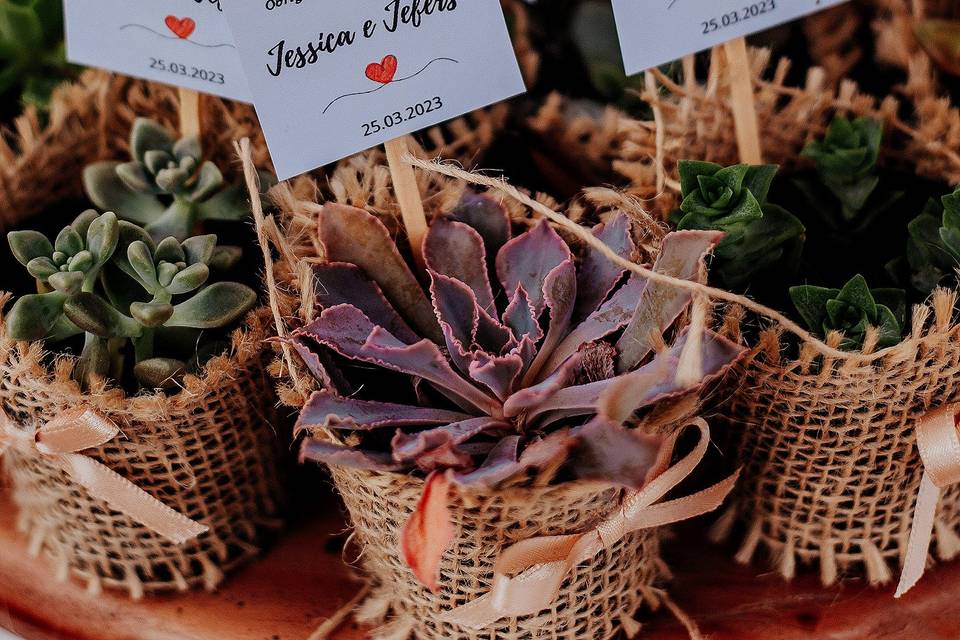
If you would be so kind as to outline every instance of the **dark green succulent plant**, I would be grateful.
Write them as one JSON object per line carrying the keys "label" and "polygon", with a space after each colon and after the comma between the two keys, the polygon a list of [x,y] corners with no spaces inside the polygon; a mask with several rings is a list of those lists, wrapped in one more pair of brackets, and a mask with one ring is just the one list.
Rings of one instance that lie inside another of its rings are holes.
{"label": "dark green succulent plant", "polygon": [[696,161],[680,161],[679,168],[683,200],[679,210],[670,216],[679,229],[720,230],[726,234],[716,249],[711,272],[725,287],[741,289],[774,264],[780,263],[789,268],[793,266],[802,247],[805,228],[797,218],[781,207],[767,202],[767,195],[778,168],[774,165],[737,165],[726,167],[713,163]]}
{"label": "dark green succulent plant", "polygon": [[122,380],[126,345],[132,345],[133,374],[142,386],[152,388],[171,387],[189,367],[186,361],[155,354],[155,340],[160,332],[187,329],[215,329],[230,326],[255,304],[256,294],[250,287],[234,282],[207,283],[210,273],[208,265],[216,250],[216,235],[194,236],[181,242],[170,236],[157,244],[144,229],[126,221],[119,221],[114,213],[85,212],[59,233],[54,243],[36,231],[17,231],[7,234],[12,253],[37,280],[39,293],[20,297],[6,316],[6,337],[31,342],[38,340],[59,341],[84,334],[84,345],[76,370],[77,380],[87,385],[92,375]]}
{"label": "dark green succulent plant", "polygon": [[[83,180],[88,197],[100,208],[114,211],[122,218],[141,225],[157,241],[170,236],[182,241],[194,234],[201,223],[208,220],[237,221],[247,218],[250,210],[245,191],[240,185],[226,186],[221,171],[213,162],[203,160],[200,142],[195,136],[175,140],[158,122],[138,117],[131,131],[130,147],[132,160],[128,162],[101,161],[86,167]],[[213,258],[216,264],[236,256],[236,250],[231,250],[229,256],[220,252]],[[265,173],[261,178],[263,186],[269,187],[274,181]]]}
{"label": "dark green succulent plant", "polygon": [[50,94],[54,87],[73,76],[75,68],[66,61],[63,42],[62,0],[0,0],[0,101],[5,105],[12,105],[16,96],[22,104],[33,104],[43,111],[48,105]]}
{"label": "dark green succulent plant", "polygon": [[863,275],[856,275],[840,289],[835,289],[806,285],[791,287],[789,293],[801,317],[811,330],[824,338],[833,331],[840,331],[843,335],[840,347],[847,350],[854,350],[862,348],[868,327],[876,327],[879,331],[877,346],[883,348],[899,343],[903,334],[906,310],[905,291],[898,289],[870,289]]}
{"label": "dark green succulent plant", "polygon": [[832,122],[824,138],[810,143],[804,149],[800,155],[815,161],[818,181],[802,180],[795,181],[803,192],[811,208],[818,212],[832,229],[864,229],[881,213],[888,210],[903,194],[879,189],[881,180],[877,167],[880,147],[883,137],[883,129],[880,122],[864,117],[851,120],[838,116]]}
{"label": "dark green succulent plant", "polygon": [[[960,185],[954,191],[938,200],[931,198],[920,215],[909,223],[908,228],[909,235],[906,252],[906,261],[909,267],[909,279],[911,286],[921,293],[927,295],[947,278],[954,275],[960,264]],[[898,264],[894,263],[891,268],[895,275],[902,272]]]}

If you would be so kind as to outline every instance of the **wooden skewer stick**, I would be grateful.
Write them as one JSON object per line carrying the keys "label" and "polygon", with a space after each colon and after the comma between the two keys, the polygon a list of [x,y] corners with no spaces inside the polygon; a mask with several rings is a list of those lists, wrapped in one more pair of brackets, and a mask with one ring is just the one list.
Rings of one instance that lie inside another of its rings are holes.
{"label": "wooden skewer stick", "polygon": [[387,159],[391,174],[395,192],[400,208],[402,217],[415,262],[420,269],[425,269],[425,263],[422,252],[423,240],[427,232],[427,221],[413,167],[403,159],[408,152],[408,146],[405,138],[401,137],[386,142],[385,147]]}
{"label": "wooden skewer stick", "polygon": [[759,164],[763,163],[759,134],[759,130],[750,65],[745,38],[737,38],[724,44],[723,47],[726,58],[726,66],[731,88],[732,109],[733,113],[740,159],[743,164]]}
{"label": "wooden skewer stick", "polygon": [[180,87],[179,90],[180,109],[179,113],[180,121],[180,132],[182,137],[196,136],[199,137],[201,132],[200,115],[200,96],[198,92],[193,90]]}

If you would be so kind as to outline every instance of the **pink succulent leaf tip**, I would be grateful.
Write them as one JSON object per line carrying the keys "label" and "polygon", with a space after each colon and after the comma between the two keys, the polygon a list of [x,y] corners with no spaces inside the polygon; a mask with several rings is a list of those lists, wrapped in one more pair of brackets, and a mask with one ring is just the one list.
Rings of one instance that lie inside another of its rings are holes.
{"label": "pink succulent leaf tip", "polygon": [[[672,328],[691,303],[690,293],[630,274],[592,249],[577,252],[545,221],[514,237],[506,210],[489,196],[468,193],[450,213],[436,215],[424,240],[425,278],[419,281],[384,226],[372,214],[350,207],[326,204],[319,216],[319,237],[327,261],[313,268],[316,318],[288,338],[324,389],[313,394],[300,413],[296,433],[308,433],[300,451],[303,460],[377,471],[417,472],[428,476],[424,495],[402,534],[402,555],[424,585],[437,589],[441,557],[454,535],[447,513],[451,492],[464,487],[494,489],[516,481],[546,483],[577,479],[599,480],[627,487],[641,487],[660,464],[661,440],[627,427],[632,416],[696,398],[744,355],[744,348],[704,328],[693,336]],[[678,278],[700,282],[706,274],[705,259],[723,235],[712,231],[686,231],[665,235],[652,269]],[[614,212],[592,230],[594,235],[626,260],[640,259],[628,216]]]}

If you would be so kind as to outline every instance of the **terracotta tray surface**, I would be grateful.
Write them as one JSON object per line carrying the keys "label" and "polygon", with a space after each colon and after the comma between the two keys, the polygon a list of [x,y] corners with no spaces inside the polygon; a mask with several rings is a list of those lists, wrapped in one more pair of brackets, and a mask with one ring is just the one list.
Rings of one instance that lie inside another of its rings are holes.
{"label": "terracotta tray surface", "polygon": [[[293,525],[261,559],[235,575],[215,595],[203,592],[155,598],[136,603],[115,595],[89,596],[81,584],[55,582],[48,562],[26,557],[23,537],[14,531],[12,509],[8,496],[0,490],[0,627],[30,640],[305,640],[318,625],[350,599],[360,589],[353,570],[340,560],[345,527],[336,498],[324,492],[311,516]],[[933,567],[919,586],[898,602],[892,598],[892,589],[874,590],[855,580],[833,589],[821,589],[815,577],[808,574],[789,584],[760,566],[744,568],[729,560],[730,550],[710,546],[696,539],[704,527],[697,524],[683,528],[666,549],[675,574],[671,591],[677,604],[698,623],[703,633],[713,640],[885,640],[954,640],[960,637],[960,564]],[[640,637],[652,640],[683,640],[689,637],[668,611],[650,614]],[[335,640],[360,640],[365,632],[348,624],[339,630]]]}

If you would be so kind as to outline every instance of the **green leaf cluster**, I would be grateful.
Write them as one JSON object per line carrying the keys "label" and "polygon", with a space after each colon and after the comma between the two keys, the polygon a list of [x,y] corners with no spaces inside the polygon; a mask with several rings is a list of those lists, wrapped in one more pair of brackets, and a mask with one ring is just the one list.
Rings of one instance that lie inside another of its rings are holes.
{"label": "green leaf cluster", "polygon": [[802,247],[805,228],[797,218],[781,207],[767,202],[770,187],[779,167],[773,165],[736,165],[728,167],[702,161],[680,161],[679,168],[683,200],[679,210],[670,216],[679,229],[721,230],[726,235],[716,249],[711,271],[727,288],[742,289],[759,274],[777,263],[792,268]]}
{"label": "green leaf cluster", "polygon": [[[824,217],[830,226],[836,229],[853,225],[862,228],[868,226],[876,216],[890,208],[903,195],[898,192],[884,192],[881,188],[877,165],[883,134],[881,122],[863,116],[852,120],[838,116],[832,122],[824,138],[810,143],[802,150],[801,155],[814,161],[820,185],[801,180],[797,182],[809,202],[810,206]],[[820,187],[825,187],[829,195],[823,194]]]}
{"label": "green leaf cluster", "polygon": [[858,274],[845,284],[841,290],[807,285],[791,287],[789,291],[792,300],[801,317],[810,329],[822,337],[834,331],[842,332],[843,336],[840,347],[847,350],[861,349],[868,327],[875,327],[879,329],[878,347],[882,348],[900,343],[905,325],[906,303],[905,291],[898,289],[870,289],[864,277]]}
{"label": "green leaf cluster", "polygon": [[132,345],[133,374],[143,387],[164,388],[176,385],[179,376],[200,361],[191,357],[192,363],[155,352],[157,340],[174,331],[226,328],[234,323],[256,302],[256,292],[237,282],[210,282],[210,263],[216,254],[217,238],[213,235],[193,236],[181,241],[169,236],[157,243],[146,230],[109,212],[101,214],[89,209],[59,233],[53,243],[37,231],[13,231],[7,237],[13,255],[37,281],[38,293],[20,297],[6,316],[6,337],[31,342],[38,340],[59,341],[84,334],[84,346],[76,371],[77,380],[88,385],[92,376],[122,378],[127,344]]}
{"label": "green leaf cluster", "polygon": [[938,200],[931,198],[920,215],[909,223],[906,257],[910,272],[910,284],[921,293],[928,294],[946,278],[955,274],[960,264],[960,185],[954,191]]}
{"label": "green leaf cluster", "polygon": [[[131,131],[130,146],[132,158],[128,163],[111,161],[95,163],[86,167],[83,180],[88,197],[101,209],[114,211],[122,218],[141,225],[157,242],[171,236],[181,241],[194,234],[202,223],[209,220],[236,221],[245,219],[251,211],[242,185],[225,185],[222,173],[213,162],[204,160],[199,139],[193,136],[176,140],[157,122],[144,118],[137,118]],[[220,253],[213,259],[216,266],[230,267],[229,259],[236,256],[236,250],[226,254]],[[263,174],[260,182],[266,189],[275,182],[271,176]]]}
{"label": "green leaf cluster", "polygon": [[73,67],[66,62],[63,40],[62,0],[0,0],[0,99],[6,100],[18,93],[23,104],[33,104],[42,110],[48,105],[50,95],[54,87],[73,75]]}

